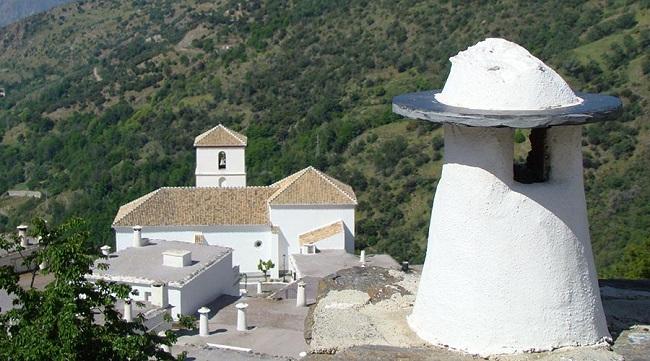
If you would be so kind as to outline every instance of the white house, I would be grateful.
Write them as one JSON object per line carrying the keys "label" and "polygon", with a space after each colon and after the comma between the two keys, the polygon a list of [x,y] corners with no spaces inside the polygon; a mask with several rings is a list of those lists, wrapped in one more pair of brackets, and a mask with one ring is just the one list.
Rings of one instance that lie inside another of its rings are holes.
{"label": "white house", "polygon": [[[167,187],[156,190],[120,207],[113,224],[116,235],[116,250],[122,250],[132,245],[133,227],[138,226],[144,238],[168,240],[223,246],[233,248],[233,263],[246,273],[256,273],[259,260],[272,260],[276,267],[271,271],[272,277],[278,277],[280,271],[292,271],[289,256],[303,251],[305,245],[312,244],[318,249],[336,249],[354,252],[354,246],[356,197],[351,187],[311,167],[306,168],[271,185],[259,187],[245,187],[244,148],[246,141],[245,137],[219,125],[196,138],[197,154],[196,187]],[[225,172],[221,173],[218,167],[225,158]]]}
{"label": "white house", "polygon": [[159,307],[171,307],[171,313],[175,320],[180,315],[194,314],[198,308],[223,295],[239,295],[239,269],[232,266],[232,250],[224,247],[194,244],[187,242],[152,240],[145,242],[140,242],[135,235],[133,247],[124,248],[109,256],[108,260],[102,259],[97,263],[107,263],[110,267],[105,270],[95,267],[91,274],[86,277],[90,280],[104,280],[127,284],[139,293],[131,298],[136,301],[144,301]]}

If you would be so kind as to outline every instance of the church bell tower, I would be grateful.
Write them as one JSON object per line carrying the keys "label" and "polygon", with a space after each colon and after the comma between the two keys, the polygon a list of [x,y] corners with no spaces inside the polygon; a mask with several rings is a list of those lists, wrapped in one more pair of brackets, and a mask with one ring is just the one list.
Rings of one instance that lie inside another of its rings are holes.
{"label": "church bell tower", "polygon": [[197,187],[246,187],[245,148],[247,144],[247,137],[220,124],[215,127],[203,133],[195,138],[194,146],[196,149],[196,169],[195,174]]}

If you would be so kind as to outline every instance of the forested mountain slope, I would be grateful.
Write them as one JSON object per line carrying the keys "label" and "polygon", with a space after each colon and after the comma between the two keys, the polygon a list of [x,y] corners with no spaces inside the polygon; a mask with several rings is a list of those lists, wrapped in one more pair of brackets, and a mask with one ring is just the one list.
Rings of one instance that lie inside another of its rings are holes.
{"label": "forested mountain slope", "polygon": [[47,10],[55,6],[69,2],[74,0],[0,0],[0,27],[36,13]]}
{"label": "forested mountain slope", "polygon": [[357,247],[388,252],[399,259],[423,262],[430,208],[441,166],[442,146],[441,129],[427,123],[404,120],[391,114],[390,98],[403,92],[442,87],[448,73],[450,56],[488,36],[503,37],[521,44],[560,72],[575,89],[621,95],[626,109],[618,121],[586,126],[584,139],[586,185],[593,242],[601,277],[650,277],[650,134],[648,116],[650,85],[650,2],[644,1],[467,2],[463,1],[198,1],[102,1],[67,5],[11,25],[0,32],[0,84],[8,93],[0,102],[0,190],[29,189],[47,192],[41,200],[0,199],[0,226],[7,231],[34,214],[43,214],[55,222],[74,214],[90,219],[97,244],[112,242],[110,224],[119,205],[161,186],[192,185],[194,168],[193,137],[220,122],[248,135],[247,162],[250,185],[268,184],[310,164],[353,185],[359,198]]}

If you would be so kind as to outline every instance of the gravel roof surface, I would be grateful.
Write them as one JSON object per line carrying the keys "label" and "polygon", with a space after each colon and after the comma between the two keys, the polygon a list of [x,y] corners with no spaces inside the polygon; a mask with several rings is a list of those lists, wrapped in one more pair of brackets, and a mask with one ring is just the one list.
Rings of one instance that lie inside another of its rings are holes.
{"label": "gravel roof surface", "polygon": [[[100,270],[95,267],[92,275],[88,277],[92,279],[101,278],[121,282],[150,284],[159,281],[168,283],[172,286],[180,286],[207,268],[233,252],[230,248],[207,245],[200,245],[186,242],[150,240],[150,244],[143,247],[130,247],[113,254],[107,259],[101,259],[96,262],[109,264],[108,270]],[[163,265],[163,252],[169,250],[183,250],[192,252],[192,264],[181,268],[167,266]]]}

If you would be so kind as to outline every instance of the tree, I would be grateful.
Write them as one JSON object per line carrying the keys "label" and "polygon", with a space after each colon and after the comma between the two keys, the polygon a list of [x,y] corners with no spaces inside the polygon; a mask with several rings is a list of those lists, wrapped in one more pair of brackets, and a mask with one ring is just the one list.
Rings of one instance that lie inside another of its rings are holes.
{"label": "tree", "polygon": [[519,129],[518,128],[515,132],[514,137],[514,142],[520,144],[520,143],[524,143],[526,141],[526,137],[524,133]]}
{"label": "tree", "polygon": [[[19,277],[10,266],[0,267],[0,288],[15,297],[14,308],[0,314],[0,360],[174,360],[174,356],[161,350],[160,345],[171,345],[176,338],[169,330],[165,336],[159,336],[149,332],[143,324],[143,318],[141,314],[132,322],[126,322],[114,308],[115,300],[127,298],[132,292],[128,285],[100,281],[93,283],[86,280],[85,275],[89,274],[98,255],[89,245],[85,222],[79,219],[72,219],[57,227],[50,228],[43,220],[37,219],[33,221],[34,237],[40,237],[39,246],[33,254],[26,255],[17,237],[12,240],[0,239],[0,248],[7,251],[14,250],[20,252],[26,265],[46,264],[44,271],[36,269],[32,274],[32,284],[37,271],[52,274],[54,279],[42,290],[31,287],[25,289],[18,284]],[[99,264],[100,268],[106,269],[107,264]]]}
{"label": "tree", "polygon": [[264,261],[260,259],[258,263],[258,269],[264,274],[265,282],[268,278],[268,271],[274,267],[275,267],[275,264],[269,259],[268,261]]}

